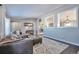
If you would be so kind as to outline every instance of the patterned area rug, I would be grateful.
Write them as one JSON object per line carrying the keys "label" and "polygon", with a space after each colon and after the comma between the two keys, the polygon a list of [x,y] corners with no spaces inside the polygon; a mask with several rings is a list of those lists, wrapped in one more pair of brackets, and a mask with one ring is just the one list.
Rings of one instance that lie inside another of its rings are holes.
{"label": "patterned area rug", "polygon": [[40,43],[35,45],[34,47],[33,45],[33,53],[36,54],[59,54],[65,49],[69,46],[69,45],[61,43],[62,42],[56,42],[58,41],[51,40],[47,38],[43,38],[43,41],[41,45]]}

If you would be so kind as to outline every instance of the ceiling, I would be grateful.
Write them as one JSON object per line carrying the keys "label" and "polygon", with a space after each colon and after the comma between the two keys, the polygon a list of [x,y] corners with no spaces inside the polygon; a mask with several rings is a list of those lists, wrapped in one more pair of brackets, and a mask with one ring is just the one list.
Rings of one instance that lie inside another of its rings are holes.
{"label": "ceiling", "polygon": [[60,7],[61,6],[63,5],[61,4],[7,4],[5,5],[6,9],[6,13],[8,17],[12,17],[16,18],[14,17],[23,18],[37,18],[53,10],[55,10],[55,9]]}

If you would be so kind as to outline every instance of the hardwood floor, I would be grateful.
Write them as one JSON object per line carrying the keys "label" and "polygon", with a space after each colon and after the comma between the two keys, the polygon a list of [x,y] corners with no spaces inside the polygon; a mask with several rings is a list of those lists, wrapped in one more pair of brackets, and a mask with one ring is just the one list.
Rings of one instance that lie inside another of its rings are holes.
{"label": "hardwood floor", "polygon": [[79,47],[77,46],[70,45],[70,46],[60,53],[63,54],[77,54],[79,50]]}

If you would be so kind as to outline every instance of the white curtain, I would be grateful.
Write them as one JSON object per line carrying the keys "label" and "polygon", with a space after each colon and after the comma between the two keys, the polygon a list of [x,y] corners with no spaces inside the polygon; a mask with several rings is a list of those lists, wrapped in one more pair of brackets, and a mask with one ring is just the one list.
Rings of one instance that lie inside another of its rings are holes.
{"label": "white curtain", "polygon": [[6,18],[5,19],[5,36],[10,35],[10,19]]}

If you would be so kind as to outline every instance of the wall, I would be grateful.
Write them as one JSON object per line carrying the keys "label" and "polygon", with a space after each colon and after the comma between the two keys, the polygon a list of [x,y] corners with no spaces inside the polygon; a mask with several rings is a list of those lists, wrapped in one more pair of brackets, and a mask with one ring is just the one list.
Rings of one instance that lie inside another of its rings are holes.
{"label": "wall", "polygon": [[[71,43],[71,44],[78,45],[79,46],[79,23],[78,23],[78,27],[77,28],[53,28],[53,27],[46,27],[44,28],[44,36],[50,37],[50,38],[56,39],[56,40],[59,40],[59,41],[64,41],[64,42]],[[58,13],[72,8],[77,7],[79,8],[79,5],[67,5],[67,6],[66,5],[61,7],[61,8],[59,8],[54,11],[52,11],[53,13],[49,13],[50,15],[55,14],[56,15]],[[78,22],[79,22],[79,17],[77,18],[78,19]],[[79,16],[79,14],[77,16]],[[78,10],[79,11],[79,10]],[[79,12],[78,12],[79,13]],[[57,20],[57,19],[56,19]]]}
{"label": "wall", "polygon": [[44,36],[52,38],[57,40],[62,41],[69,43],[74,44],[79,46],[79,28],[45,28],[44,31]]}

